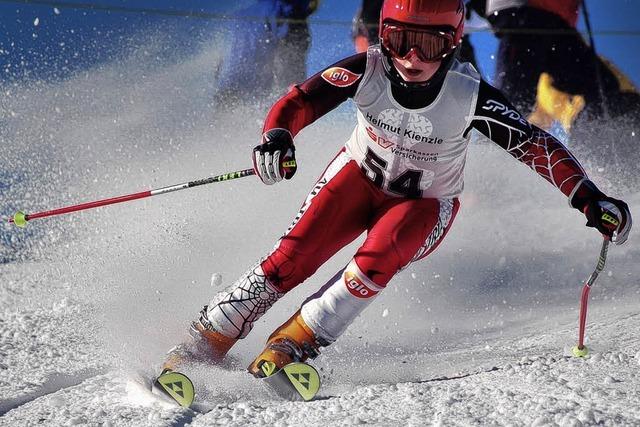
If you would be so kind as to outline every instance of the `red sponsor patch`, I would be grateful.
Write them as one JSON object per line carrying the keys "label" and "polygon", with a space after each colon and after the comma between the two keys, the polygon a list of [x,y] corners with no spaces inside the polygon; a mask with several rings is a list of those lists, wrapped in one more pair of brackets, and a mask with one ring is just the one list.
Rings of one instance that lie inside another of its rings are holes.
{"label": "red sponsor patch", "polygon": [[349,292],[356,297],[366,299],[374,296],[379,292],[369,288],[358,278],[352,273],[347,271],[345,274],[345,284]]}
{"label": "red sponsor patch", "polygon": [[324,80],[333,85],[339,87],[346,87],[351,85],[355,83],[361,76],[361,74],[356,74],[344,68],[340,67],[332,67],[322,72],[321,76]]}

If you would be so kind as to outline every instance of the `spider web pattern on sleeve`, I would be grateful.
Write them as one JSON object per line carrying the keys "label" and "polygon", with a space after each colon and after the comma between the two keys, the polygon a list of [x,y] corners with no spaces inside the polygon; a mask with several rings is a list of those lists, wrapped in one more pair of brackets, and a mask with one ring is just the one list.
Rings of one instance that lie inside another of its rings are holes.
{"label": "spider web pattern on sleeve", "polygon": [[586,174],[581,165],[563,144],[550,134],[534,126],[529,133],[486,118],[481,120],[476,120],[476,127],[480,132],[499,145],[515,158],[528,166],[541,176],[552,184],[568,197],[572,194],[573,188],[586,178]]}
{"label": "spider web pattern on sleeve", "polygon": [[214,328],[229,336],[237,338],[244,338],[251,331],[253,324],[273,306],[284,294],[270,284],[259,264],[251,269],[234,284],[231,291],[218,302],[209,306],[208,318]]}

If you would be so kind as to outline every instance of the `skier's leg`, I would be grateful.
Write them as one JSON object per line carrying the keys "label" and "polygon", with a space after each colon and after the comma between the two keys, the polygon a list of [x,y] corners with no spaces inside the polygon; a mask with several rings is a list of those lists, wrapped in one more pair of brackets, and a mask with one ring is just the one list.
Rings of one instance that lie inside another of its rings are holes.
{"label": "skier's leg", "polygon": [[304,303],[301,310],[301,318],[316,338],[326,344],[334,342],[363,310],[368,306],[385,287],[394,275],[413,261],[426,257],[439,245],[449,229],[457,212],[459,204],[457,199],[432,199],[404,200],[394,199],[383,209],[373,223],[366,240],[344,271],[340,272],[317,293]]}
{"label": "skier's leg", "polygon": [[[320,347],[329,346],[333,340],[329,340],[330,335],[326,334],[323,330],[311,322],[317,319],[313,316],[305,318],[302,313],[309,304],[305,303],[302,308],[271,334],[264,349],[248,367],[248,371],[258,377],[266,376],[261,367],[266,362],[272,362],[279,368],[295,361],[304,361],[310,358],[314,358],[320,354]],[[351,283],[356,284],[351,292],[367,292],[371,294],[367,297],[362,296],[358,298],[369,298],[368,303],[383,288],[376,285],[365,278],[363,274],[358,275],[357,267],[352,261],[346,269],[340,271],[315,294],[309,300],[313,306],[313,298],[320,298],[325,309],[324,322],[333,324],[342,323],[340,315],[344,314],[338,305],[348,309],[344,304],[344,292],[340,291],[349,287]],[[328,330],[336,329],[327,326]],[[363,281],[368,284],[362,286]]]}
{"label": "skier's leg", "polygon": [[319,355],[319,348],[335,341],[353,321],[385,287],[394,274],[414,260],[425,257],[434,250],[448,230],[458,209],[458,200],[412,199],[389,198],[377,207],[377,213],[371,221],[367,238],[352,260],[344,270],[340,271],[317,292],[304,303],[301,309],[271,335],[264,350],[249,366],[249,371],[257,376],[264,376],[261,367],[265,362],[272,362],[281,367],[293,361],[302,361]]}
{"label": "skier's leg", "polygon": [[366,229],[370,203],[368,199],[373,193],[371,186],[352,159],[343,150],[331,163],[306,199],[300,211],[286,233],[277,243],[270,255],[240,278],[229,291],[214,299],[201,313],[200,318],[191,329],[192,336],[203,337],[212,344],[209,353],[215,361],[221,359],[236,341],[247,336],[256,321],[285,293],[314,273],[325,261],[341,248],[352,241]]}
{"label": "skier's leg", "polygon": [[335,341],[353,321],[373,300],[395,274],[411,262],[426,256],[436,248],[448,230],[458,209],[458,200],[420,199],[416,200],[392,198],[378,206],[377,214],[371,221],[367,238],[347,267],[336,275],[304,303],[301,309],[271,335],[264,350],[249,366],[249,371],[257,376],[265,376],[260,367],[266,362],[272,362],[281,367],[293,361],[302,361],[319,355],[319,348]]}

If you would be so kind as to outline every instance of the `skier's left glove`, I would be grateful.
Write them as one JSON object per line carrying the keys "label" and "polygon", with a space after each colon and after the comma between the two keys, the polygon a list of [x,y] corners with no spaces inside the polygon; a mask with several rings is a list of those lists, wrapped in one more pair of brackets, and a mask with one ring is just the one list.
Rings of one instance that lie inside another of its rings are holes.
{"label": "skier's left glove", "polygon": [[295,159],[295,149],[292,135],[288,130],[281,128],[275,128],[269,130],[263,134],[262,143],[254,148],[253,153],[253,157],[254,169],[256,173],[265,184],[270,185],[285,179],[291,179],[297,170]]}
{"label": "skier's left glove", "polygon": [[626,242],[632,225],[632,219],[630,211],[627,204],[623,201],[609,197],[602,193],[591,181],[584,181],[581,185],[585,187],[579,190],[580,195],[576,194],[571,201],[571,205],[584,213],[587,218],[586,226],[595,228],[614,243],[620,245]]}

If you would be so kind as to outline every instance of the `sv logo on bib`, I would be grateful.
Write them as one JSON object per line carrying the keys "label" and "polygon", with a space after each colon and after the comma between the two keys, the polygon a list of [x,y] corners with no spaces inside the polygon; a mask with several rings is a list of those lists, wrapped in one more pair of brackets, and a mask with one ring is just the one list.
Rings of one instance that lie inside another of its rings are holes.
{"label": "sv logo on bib", "polygon": [[344,277],[345,283],[347,288],[351,294],[358,298],[370,298],[376,295],[379,292],[373,290],[368,287],[360,280],[354,275],[347,272]]}
{"label": "sv logo on bib", "polygon": [[332,67],[322,72],[321,76],[324,80],[333,85],[339,87],[347,87],[355,83],[361,76],[361,74],[356,74],[344,68],[340,67]]}

